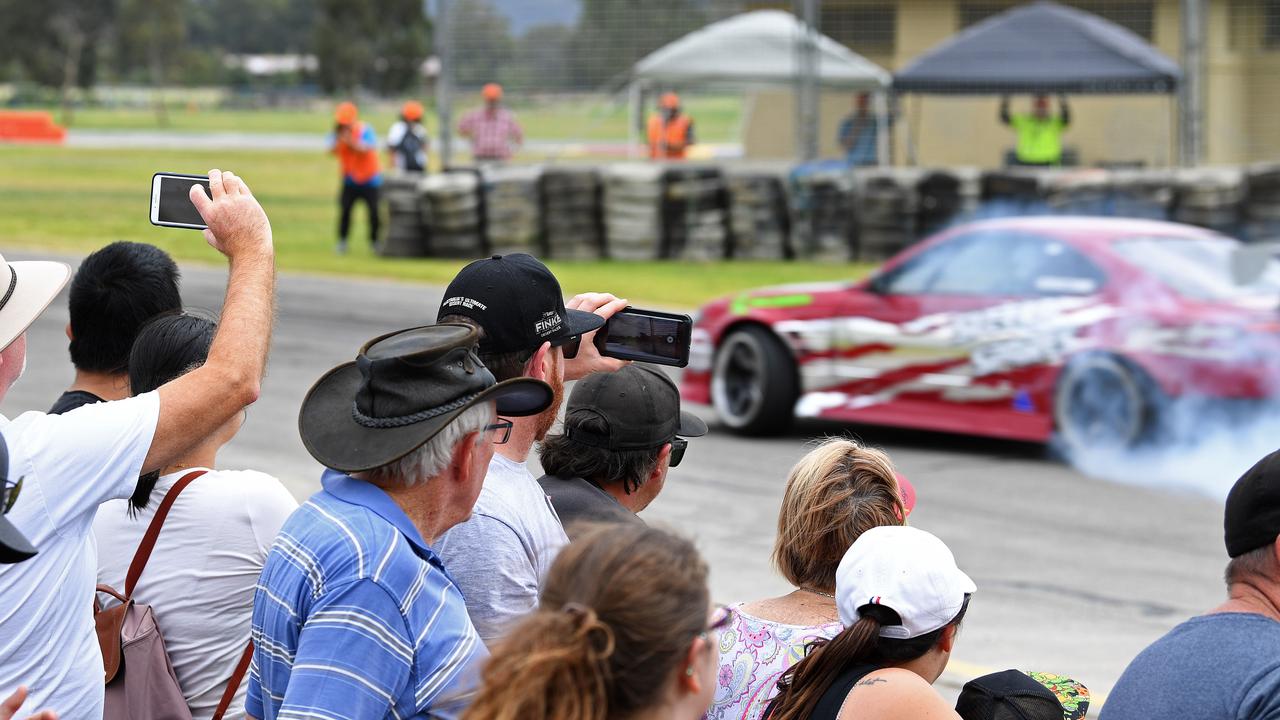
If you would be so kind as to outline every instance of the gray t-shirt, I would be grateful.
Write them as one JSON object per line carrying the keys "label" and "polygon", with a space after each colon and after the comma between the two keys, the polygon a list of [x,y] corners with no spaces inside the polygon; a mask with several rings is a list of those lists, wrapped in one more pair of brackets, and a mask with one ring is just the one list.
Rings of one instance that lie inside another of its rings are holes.
{"label": "gray t-shirt", "polygon": [[1280,623],[1262,615],[1247,613],[1220,613],[1197,617],[1182,623],[1144,650],[1130,663],[1103,705],[1100,720],[1147,720],[1151,718],[1194,718],[1198,720],[1280,720]]}
{"label": "gray t-shirt", "polygon": [[486,645],[492,645],[516,622],[536,607],[540,585],[560,549],[568,544],[568,538],[548,498],[525,465],[495,454],[490,463],[483,487],[470,519],[446,532],[437,542],[436,548],[446,568],[463,594],[472,621]]}

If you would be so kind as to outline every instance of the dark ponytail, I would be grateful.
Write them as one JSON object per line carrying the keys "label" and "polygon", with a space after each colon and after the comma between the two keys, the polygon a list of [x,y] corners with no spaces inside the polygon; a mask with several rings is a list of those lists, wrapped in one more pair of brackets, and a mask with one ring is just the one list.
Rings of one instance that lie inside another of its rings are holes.
{"label": "dark ponytail", "polygon": [[766,720],[806,720],[827,691],[844,672],[859,664],[879,664],[888,665],[913,660],[922,656],[936,645],[947,627],[960,625],[967,610],[969,596],[966,595],[960,610],[954,619],[944,627],[909,640],[880,637],[880,628],[902,624],[897,612],[885,606],[869,604],[858,608],[859,619],[830,640],[815,640],[807,646],[805,657],[786,671],[778,682],[778,694],[770,704],[765,715]]}
{"label": "dark ponytail", "polygon": [[[209,318],[184,312],[173,312],[158,316],[147,322],[139,332],[130,352],[128,366],[131,394],[135,396],[150,392],[204,364],[218,325]],[[129,514],[134,517],[138,511],[146,508],[160,475],[159,470],[142,474],[129,502]],[[193,439],[193,445],[201,439]]]}

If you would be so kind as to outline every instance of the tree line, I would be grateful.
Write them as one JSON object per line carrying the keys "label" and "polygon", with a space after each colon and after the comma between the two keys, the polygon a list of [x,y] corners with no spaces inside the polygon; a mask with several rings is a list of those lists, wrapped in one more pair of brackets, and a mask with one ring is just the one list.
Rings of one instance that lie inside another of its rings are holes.
{"label": "tree line", "polygon": [[[156,86],[234,84],[248,79],[224,61],[229,54],[280,54],[315,55],[317,68],[282,81],[314,84],[329,94],[360,88],[383,94],[401,93],[420,83],[420,67],[433,50],[433,23],[424,13],[422,0],[40,0],[0,0],[0,81],[18,81],[61,90],[65,96],[75,88],[90,88],[100,82],[142,83]],[[600,88],[623,76],[635,59],[702,25],[733,4],[720,0],[583,0],[576,24],[541,24],[513,37],[508,20],[487,0],[452,0],[449,22],[455,83],[465,88],[496,80],[515,87],[551,90]]]}

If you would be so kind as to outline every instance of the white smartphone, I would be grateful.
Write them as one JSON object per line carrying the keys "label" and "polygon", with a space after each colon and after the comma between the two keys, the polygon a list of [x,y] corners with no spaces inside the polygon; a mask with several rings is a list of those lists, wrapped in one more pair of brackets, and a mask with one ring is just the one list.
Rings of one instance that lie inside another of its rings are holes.
{"label": "white smartphone", "polygon": [[157,173],[153,176],[151,189],[150,220],[152,224],[159,226],[198,229],[205,229],[207,226],[190,199],[189,193],[192,185],[201,184],[209,194],[209,182],[207,176],[172,173]]}

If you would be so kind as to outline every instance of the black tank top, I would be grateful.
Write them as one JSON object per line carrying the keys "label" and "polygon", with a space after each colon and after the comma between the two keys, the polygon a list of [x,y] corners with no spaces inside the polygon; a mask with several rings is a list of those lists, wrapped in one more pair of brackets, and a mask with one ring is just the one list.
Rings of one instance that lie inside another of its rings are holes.
{"label": "black tank top", "polygon": [[856,683],[868,674],[882,668],[872,664],[856,665],[840,675],[836,679],[822,696],[810,716],[810,720],[837,720],[844,701]]}

